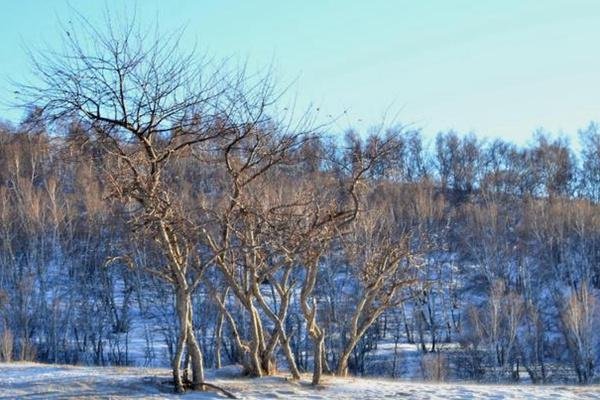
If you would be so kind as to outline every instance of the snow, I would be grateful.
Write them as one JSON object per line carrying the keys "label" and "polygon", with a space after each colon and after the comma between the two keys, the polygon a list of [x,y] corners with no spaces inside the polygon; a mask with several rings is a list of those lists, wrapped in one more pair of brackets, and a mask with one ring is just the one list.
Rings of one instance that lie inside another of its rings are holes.
{"label": "snow", "polygon": [[[310,385],[308,374],[299,382],[290,382],[283,376],[254,379],[239,377],[239,368],[227,367],[222,370],[209,372],[207,376],[211,382],[232,391],[241,399],[255,400],[262,399],[301,399],[324,400],[363,399],[367,400],[382,399],[427,399],[432,400],[475,399],[600,399],[600,386],[578,386],[488,385],[453,383],[432,383],[379,379],[349,378],[326,378],[322,387],[315,388]],[[181,396],[173,394],[169,386],[165,384],[169,377],[169,371],[165,369],[63,366],[28,363],[0,364],[0,399],[15,399],[20,398],[54,400],[68,398],[113,399],[221,399],[225,397],[215,392],[191,392]]]}

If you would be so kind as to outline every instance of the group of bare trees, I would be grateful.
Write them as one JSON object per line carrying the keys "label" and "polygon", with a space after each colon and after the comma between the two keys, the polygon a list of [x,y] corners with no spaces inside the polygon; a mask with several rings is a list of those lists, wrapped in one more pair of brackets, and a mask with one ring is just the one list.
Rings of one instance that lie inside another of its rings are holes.
{"label": "group of bare trees", "polygon": [[[439,134],[430,152],[417,130],[379,128],[364,137],[350,131],[343,140],[331,139],[313,125],[309,113],[299,116],[279,108],[278,95],[268,73],[258,76],[226,64],[198,61],[193,54],[181,55],[178,36],[151,36],[133,26],[96,28],[82,18],[79,30],[65,32],[64,50],[38,53],[33,59],[38,81],[18,86],[18,94],[31,111],[20,127],[3,126],[0,135],[0,357],[51,361],[126,364],[140,360],[130,358],[131,336],[145,337],[144,358],[152,359],[156,341],[166,342],[176,390],[205,388],[204,365],[241,364],[248,375],[260,377],[284,368],[297,380],[303,371],[313,370],[313,384],[320,384],[323,374],[368,373],[368,355],[391,338],[417,344],[420,352],[442,354],[446,343],[461,343],[449,353],[474,378],[493,370],[494,377],[518,378],[523,367],[534,381],[550,380],[555,365],[570,365],[581,383],[593,380],[598,360],[598,290],[600,286],[600,215],[598,191],[600,179],[600,133],[595,124],[580,133],[584,147],[578,161],[567,142],[539,133],[530,147],[520,148],[500,140],[487,143],[451,132]],[[555,351],[559,342],[567,352]]]}
{"label": "group of bare trees", "polygon": [[[81,17],[81,31],[66,33],[62,52],[40,52],[33,57],[38,82],[20,85],[18,94],[36,110],[31,119],[49,122],[52,127],[69,120],[82,132],[73,133],[63,145],[93,155],[98,178],[113,206],[112,212],[122,215],[132,241],[155,247],[155,256],[150,263],[141,264],[125,245],[107,259],[105,266],[122,264],[155,277],[173,288],[178,330],[172,356],[173,374],[176,390],[183,391],[182,364],[192,388],[201,389],[205,386],[202,348],[197,341],[192,297],[201,285],[206,285],[231,333],[237,356],[248,374],[260,376],[277,371],[277,352],[282,350],[294,379],[301,377],[290,344],[292,334],[286,326],[289,307],[298,300],[306,329],[314,343],[314,383],[319,384],[323,369],[325,333],[319,322],[318,300],[314,292],[323,255],[331,246],[363,228],[376,239],[368,249],[346,246],[346,254],[358,264],[356,274],[364,283],[365,300],[361,300],[338,371],[345,374],[348,356],[364,332],[386,308],[392,306],[397,289],[408,281],[399,271],[410,267],[410,246],[390,237],[393,228],[380,222],[386,216],[375,213],[362,217],[366,196],[374,189],[364,182],[368,172],[395,149],[391,135],[363,148],[359,140],[350,149],[315,155],[310,147],[319,146],[319,133],[307,124],[306,116],[281,118],[274,111],[275,92],[268,76],[257,77],[225,65],[201,64],[191,55],[181,55],[177,36],[149,38],[130,25],[115,27],[109,23],[101,32]],[[229,293],[247,319],[244,327],[231,315]],[[264,281],[274,290],[267,296],[261,291]],[[211,279],[203,279],[208,270],[215,270]],[[309,170],[307,165],[329,164]]]}

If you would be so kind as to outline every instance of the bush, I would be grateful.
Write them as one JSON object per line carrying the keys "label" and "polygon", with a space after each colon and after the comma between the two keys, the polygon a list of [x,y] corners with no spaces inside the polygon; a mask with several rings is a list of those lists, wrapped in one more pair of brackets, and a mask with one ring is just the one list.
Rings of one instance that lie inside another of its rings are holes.
{"label": "bush", "polygon": [[22,341],[21,342],[20,350],[20,355],[19,360],[22,361],[36,361],[37,355],[37,350],[34,344],[29,340],[24,340]]}
{"label": "bush", "polygon": [[425,380],[436,381],[445,381],[448,376],[448,358],[446,355],[439,352],[429,353],[423,355],[421,361],[421,368],[423,377]]}
{"label": "bush", "polygon": [[13,335],[11,331],[7,329],[5,329],[0,337],[0,361],[5,362],[11,362],[13,357],[13,349],[14,339]]}

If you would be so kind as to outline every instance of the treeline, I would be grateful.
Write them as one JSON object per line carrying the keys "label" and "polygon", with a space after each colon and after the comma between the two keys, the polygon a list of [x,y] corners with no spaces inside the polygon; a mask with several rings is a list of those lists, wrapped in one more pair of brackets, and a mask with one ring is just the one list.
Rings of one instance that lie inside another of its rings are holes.
{"label": "treeline", "polygon": [[567,141],[540,134],[525,148],[500,140],[485,142],[451,132],[439,134],[432,146],[425,145],[419,131],[394,126],[336,138],[313,126],[310,112],[299,117],[281,108],[270,75],[258,77],[241,69],[196,62],[193,55],[180,54],[178,37],[157,35],[154,42],[130,25],[121,30],[109,23],[102,31],[83,19],[78,34],[67,32],[63,50],[34,55],[37,83],[21,85],[16,92],[31,111],[19,128],[4,126],[0,141],[0,299],[1,357],[72,363],[121,364],[154,362],[163,347],[170,361],[176,390],[205,388],[204,367],[238,362],[251,377],[269,375],[284,367],[295,380],[312,369],[314,384],[320,384],[323,373],[406,375],[407,361],[399,351],[403,342],[415,343],[421,353],[417,368],[425,378],[518,380],[524,370],[533,382],[560,380],[593,381],[598,363],[598,291],[600,284],[600,131],[594,123],[581,132],[582,150],[576,154]]}
{"label": "treeline", "polygon": [[[195,327],[204,351],[204,359],[211,367],[242,361],[252,336],[247,300],[268,340],[279,327],[299,371],[312,368],[311,322],[324,334],[324,362],[329,370],[401,375],[402,360],[390,353],[385,361],[372,356],[382,342],[417,343],[424,356],[424,368],[457,377],[518,379],[518,369],[526,370],[534,382],[568,378],[570,370],[579,382],[592,381],[599,356],[600,218],[598,202],[600,171],[600,132],[593,123],[581,133],[582,151],[576,155],[566,141],[538,135],[529,147],[521,148],[501,140],[482,142],[472,136],[460,136],[451,132],[438,135],[432,148],[425,147],[419,131],[397,130],[382,137],[393,138],[393,151],[382,163],[374,163],[363,183],[366,200],[357,219],[324,249],[317,268],[312,297],[318,311],[313,322],[311,309],[303,316],[299,286],[309,270],[290,263],[289,270],[264,253],[261,268],[251,272],[249,283],[247,266],[242,259],[230,276],[209,267],[194,296]],[[104,172],[111,162],[81,145],[85,133],[80,125],[65,122],[63,131],[49,135],[44,127],[26,121],[18,127],[3,126],[0,136],[0,220],[2,243],[0,270],[3,357],[63,363],[123,364],[153,362],[160,343],[166,343],[172,357],[177,328],[171,288],[151,275],[142,273],[161,258],[149,237],[141,238],[127,228],[122,208],[111,199]],[[361,136],[350,133],[340,142],[312,140],[297,148],[304,163],[278,173],[271,182],[251,191],[255,207],[269,207],[269,198],[308,191],[303,186],[307,176],[317,190],[325,190],[333,167],[324,162],[325,154],[367,153],[383,135]],[[192,157],[182,157],[169,168],[180,199],[196,209],[193,190],[218,194],[224,179]],[[269,356],[273,364],[282,350],[278,343]],[[276,225],[274,234],[284,236],[286,227]],[[248,246],[270,245],[272,238]]]}

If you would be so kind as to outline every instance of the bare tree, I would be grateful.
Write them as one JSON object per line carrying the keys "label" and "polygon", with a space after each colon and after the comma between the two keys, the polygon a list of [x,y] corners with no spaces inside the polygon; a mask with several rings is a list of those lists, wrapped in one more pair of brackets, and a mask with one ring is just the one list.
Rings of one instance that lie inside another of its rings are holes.
{"label": "bare tree", "polygon": [[337,375],[346,376],[348,372],[348,360],[359,341],[378,318],[388,309],[398,305],[400,300],[397,295],[400,289],[415,282],[415,275],[411,271],[415,265],[415,257],[411,248],[409,233],[398,231],[399,224],[390,213],[390,208],[383,204],[371,201],[371,209],[360,214],[354,222],[350,233],[343,238],[343,247],[346,260],[353,274],[357,278],[356,297],[352,304],[346,338],[341,352],[336,370]]}
{"label": "bare tree", "polygon": [[[250,97],[243,92],[247,79],[242,73],[234,74],[222,65],[211,68],[206,62],[198,61],[194,53],[182,54],[179,45],[181,35],[177,33],[164,35],[156,29],[147,33],[132,19],[119,26],[108,18],[100,29],[79,15],[77,27],[70,23],[65,27],[63,50],[32,53],[32,63],[39,80],[33,83],[19,85],[19,92],[24,102],[40,107],[43,116],[52,122],[68,116],[88,127],[89,140],[113,161],[104,171],[106,182],[112,189],[112,196],[120,201],[130,227],[140,236],[153,238],[162,252],[162,259],[144,270],[171,284],[174,288],[179,325],[179,335],[172,365],[176,391],[184,391],[180,370],[184,348],[191,355],[194,389],[204,388],[204,378],[202,353],[193,328],[192,294],[199,284],[208,261],[202,259],[196,248],[195,225],[177,194],[172,180],[166,177],[167,166],[179,157],[185,157],[191,147],[212,139],[227,137],[239,122],[233,112],[242,109],[253,111],[266,105],[260,88]],[[127,254],[110,261],[135,264],[135,260]]]}
{"label": "bare tree", "polygon": [[597,333],[600,326],[600,318],[598,318],[598,301],[593,295],[592,291],[585,282],[579,289],[568,297],[561,313],[561,321],[568,348],[572,356],[572,360],[579,383],[588,383],[593,379],[597,360],[595,350],[600,342],[600,335]]}

